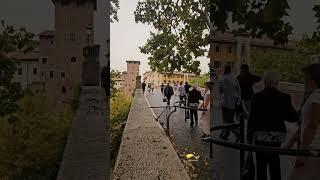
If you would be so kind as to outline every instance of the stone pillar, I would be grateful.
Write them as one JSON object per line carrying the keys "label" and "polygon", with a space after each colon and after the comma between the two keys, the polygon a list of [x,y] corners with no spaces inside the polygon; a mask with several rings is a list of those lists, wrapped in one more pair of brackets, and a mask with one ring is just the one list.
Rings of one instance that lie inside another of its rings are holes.
{"label": "stone pillar", "polygon": [[142,89],[141,76],[137,76],[136,79],[136,89]]}
{"label": "stone pillar", "polygon": [[82,85],[85,86],[99,86],[100,84],[100,73],[99,54],[100,47],[99,45],[95,45],[93,46],[88,46],[83,49],[83,55],[85,58],[85,60],[82,66]]}

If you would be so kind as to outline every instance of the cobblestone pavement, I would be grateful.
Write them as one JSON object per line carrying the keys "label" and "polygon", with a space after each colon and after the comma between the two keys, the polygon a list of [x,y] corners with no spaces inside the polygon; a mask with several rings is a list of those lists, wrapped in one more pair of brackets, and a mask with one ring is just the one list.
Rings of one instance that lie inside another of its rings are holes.
{"label": "cobblestone pavement", "polygon": [[[194,179],[209,179],[208,174],[208,170],[206,165],[209,158],[209,143],[201,141],[200,137],[202,134],[201,128],[197,127],[191,128],[189,124],[190,124],[190,120],[184,121],[185,114],[184,109],[177,109],[178,111],[171,115],[170,120],[170,133],[172,142],[177,146],[178,150],[187,153],[193,153],[200,156],[199,161],[195,161],[191,163],[196,167],[196,173],[200,175]],[[162,101],[163,97],[158,89],[153,92],[155,93],[150,93],[146,92],[146,96],[151,106],[164,106],[167,104]],[[161,117],[159,121],[166,127],[166,116],[170,111],[174,111],[172,107],[171,109],[165,112]],[[178,96],[172,96],[171,103],[175,102],[179,100]],[[158,115],[164,110],[162,109],[154,109],[155,114]],[[201,113],[199,111],[199,122],[201,117]]]}

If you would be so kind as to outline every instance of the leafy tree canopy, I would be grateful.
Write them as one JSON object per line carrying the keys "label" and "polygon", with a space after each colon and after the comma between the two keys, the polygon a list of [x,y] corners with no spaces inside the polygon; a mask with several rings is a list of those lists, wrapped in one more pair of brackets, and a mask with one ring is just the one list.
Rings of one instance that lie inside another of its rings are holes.
{"label": "leafy tree canopy", "polygon": [[[293,33],[293,27],[283,19],[289,15],[288,11],[290,8],[287,0],[199,0],[191,1],[169,0],[140,0],[135,11],[135,22],[151,25],[156,30],[150,33],[150,37],[144,45],[139,48],[141,52],[149,55],[149,64],[152,70],[162,72],[172,72],[175,70],[183,70],[199,74],[199,67],[200,63],[195,60],[199,57],[206,55],[206,48],[209,43],[208,37],[209,31],[232,31],[235,35],[244,33],[254,38],[260,38],[263,36],[273,39],[275,44],[284,44],[288,42],[288,37]],[[319,26],[317,30],[314,34],[320,41],[320,5],[315,5],[313,9],[316,13],[315,16],[318,20]]]}
{"label": "leafy tree canopy", "polygon": [[119,78],[121,74],[121,72],[117,70],[111,70],[110,73],[110,86],[111,98],[115,97],[115,96],[118,91],[115,86],[115,82],[114,78]]}
{"label": "leafy tree canopy", "polygon": [[209,39],[209,0],[188,1],[160,0],[146,0],[142,1],[139,1],[135,11],[135,21],[138,23],[150,24],[156,31],[150,33],[150,37],[144,46],[140,47],[141,52],[149,55],[149,63],[151,70],[161,72],[172,72],[176,70],[199,74],[200,72],[199,68],[200,62],[196,60],[199,57],[205,56],[208,50]]}
{"label": "leafy tree canopy", "polygon": [[111,0],[110,3],[110,17],[111,15],[110,22],[120,21],[119,20],[118,15],[117,13],[120,8],[119,0]]}
{"label": "leafy tree canopy", "polygon": [[279,71],[282,75],[282,80],[297,83],[303,83],[303,78],[304,76],[301,70],[306,65],[311,63],[311,55],[318,54],[320,53],[320,45],[317,37],[309,37],[305,35],[301,41],[299,41],[298,46],[295,50],[289,51],[272,51],[267,53],[259,52],[252,54],[252,68],[254,72],[262,76],[266,69],[274,69]]}
{"label": "leafy tree canopy", "polygon": [[0,110],[0,116],[3,116],[9,113],[16,111],[18,107],[16,101],[22,97],[23,97],[23,93],[21,88],[19,84],[12,83],[12,79],[16,70],[16,65],[14,60],[12,57],[8,57],[8,54],[19,51],[26,53],[34,49],[37,43],[34,39],[34,35],[26,30],[25,28],[16,29],[15,27],[8,25],[7,26],[3,20],[0,27],[0,107],[2,107]]}

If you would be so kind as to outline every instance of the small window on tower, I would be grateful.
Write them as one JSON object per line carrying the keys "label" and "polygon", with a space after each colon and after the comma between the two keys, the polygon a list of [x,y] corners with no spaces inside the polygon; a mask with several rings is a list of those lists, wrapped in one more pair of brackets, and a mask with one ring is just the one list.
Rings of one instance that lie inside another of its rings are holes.
{"label": "small window on tower", "polygon": [[65,94],[66,92],[66,87],[63,86],[62,89],[62,93]]}
{"label": "small window on tower", "polygon": [[47,64],[47,58],[42,58],[42,62],[43,64]]}
{"label": "small window on tower", "polygon": [[33,74],[36,75],[37,75],[37,68],[33,68]]}
{"label": "small window on tower", "polygon": [[50,71],[50,78],[53,79],[53,71]]}
{"label": "small window on tower", "polygon": [[61,78],[65,78],[65,72],[61,72]]}
{"label": "small window on tower", "polygon": [[70,39],[71,41],[75,41],[76,40],[76,36],[75,33],[70,33]]}
{"label": "small window on tower", "polygon": [[22,75],[22,71],[23,69],[22,68],[18,68],[18,75]]}
{"label": "small window on tower", "polygon": [[220,51],[220,47],[218,46],[215,47],[216,52],[219,52]]}
{"label": "small window on tower", "polygon": [[54,43],[53,39],[52,41],[51,39],[50,44],[53,45]]}
{"label": "small window on tower", "polygon": [[76,57],[71,57],[71,61],[72,63],[76,62]]}

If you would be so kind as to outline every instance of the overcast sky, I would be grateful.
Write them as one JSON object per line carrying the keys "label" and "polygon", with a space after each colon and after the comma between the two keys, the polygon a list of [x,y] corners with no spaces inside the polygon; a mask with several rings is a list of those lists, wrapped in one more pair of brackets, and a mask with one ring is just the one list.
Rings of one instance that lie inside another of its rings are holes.
{"label": "overcast sky", "polygon": [[[144,44],[149,35],[149,31],[153,30],[149,26],[142,24],[136,24],[134,21],[134,15],[133,13],[137,4],[138,0],[120,0],[120,8],[119,15],[120,21],[115,23],[111,24],[111,48],[111,65],[113,69],[117,69],[122,71],[126,70],[126,60],[136,60],[141,61],[141,74],[149,69],[147,61],[147,56],[140,53],[138,47]],[[46,30],[54,29],[54,7],[51,0],[1,0],[0,5],[0,19],[4,18],[9,23],[18,26],[24,26],[32,32],[37,33]],[[319,0],[289,0],[291,8],[289,20],[295,29],[295,37],[300,37],[303,33],[313,31],[315,28],[315,20],[313,17],[312,7],[314,3],[319,2]],[[98,10],[95,19],[95,38],[97,43],[103,44],[107,36],[108,27],[105,19],[107,16],[106,0],[98,0]],[[201,69],[205,72],[209,71],[207,65],[210,60],[206,58],[198,59],[202,61]],[[106,62],[104,56],[102,56],[102,62]],[[104,46],[102,50],[104,51]]]}

